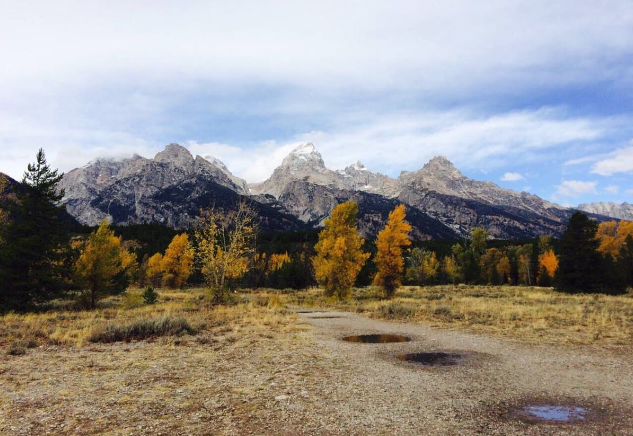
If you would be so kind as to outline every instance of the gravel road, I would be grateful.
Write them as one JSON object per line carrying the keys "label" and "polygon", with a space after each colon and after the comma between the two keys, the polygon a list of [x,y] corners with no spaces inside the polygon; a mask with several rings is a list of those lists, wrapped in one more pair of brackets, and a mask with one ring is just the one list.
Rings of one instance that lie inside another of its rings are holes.
{"label": "gravel road", "polygon": [[[263,326],[256,330],[217,329],[189,337],[111,344],[95,344],[81,348],[47,347],[30,350],[23,356],[0,356],[0,435],[32,436],[43,435],[284,435],[362,436],[377,435],[633,435],[633,358],[631,350],[611,350],[582,346],[532,345],[509,339],[431,328],[419,325],[379,321],[348,313],[318,312],[288,316],[283,327]],[[519,411],[528,406],[556,405],[586,408],[585,420],[565,423],[531,421]],[[456,353],[463,357],[456,365],[431,367],[399,360],[398,355],[420,352]],[[341,341],[346,335],[379,333],[402,334],[411,338],[411,342],[388,344],[364,344]]]}
{"label": "gravel road", "polygon": [[[341,380],[319,414],[336,414],[344,428],[343,434],[438,435],[529,435],[552,434],[579,435],[606,434],[633,435],[633,360],[631,354],[588,347],[532,345],[505,339],[429,328],[424,326],[374,320],[348,313],[300,313],[301,318],[312,326],[315,343],[335,362],[343,362]],[[586,408],[585,420],[566,423],[531,420],[516,411],[530,405],[560,405]],[[458,365],[434,367],[400,361],[395,356],[418,352],[438,352],[455,353],[467,356]],[[411,338],[411,342],[387,344],[360,344],[340,341],[346,335],[375,333],[401,334]],[[319,318],[338,315],[342,318]]]}

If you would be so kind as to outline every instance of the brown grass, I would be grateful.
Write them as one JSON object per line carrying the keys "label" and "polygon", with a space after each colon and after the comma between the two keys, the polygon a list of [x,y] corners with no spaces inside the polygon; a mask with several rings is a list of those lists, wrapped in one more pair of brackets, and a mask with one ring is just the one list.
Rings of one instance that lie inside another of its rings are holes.
{"label": "brown grass", "polygon": [[111,298],[103,302],[101,308],[93,311],[81,310],[68,310],[26,314],[9,314],[0,317],[0,347],[6,354],[21,355],[29,348],[54,345],[80,347],[92,342],[109,342],[139,340],[164,336],[190,335],[207,330],[220,330],[224,332],[239,333],[261,331],[262,327],[283,329],[289,324],[293,315],[282,307],[278,296],[269,293],[245,294],[237,296],[234,306],[214,307],[208,301],[206,292],[201,288],[183,291],[160,291],[159,303],[144,306],[141,289],[134,289],[121,296]]}
{"label": "brown grass", "polygon": [[392,300],[382,300],[378,288],[355,289],[351,299],[341,302],[326,298],[318,288],[303,293],[289,294],[285,299],[288,303],[309,306],[334,308],[362,313],[375,318],[401,320],[422,323],[437,327],[466,329],[471,331],[489,333],[536,341],[578,343],[596,343],[606,345],[628,345],[633,343],[633,293],[622,296],[590,295],[570,295],[557,292],[549,288],[523,287],[463,286],[436,286],[432,287],[402,287]]}

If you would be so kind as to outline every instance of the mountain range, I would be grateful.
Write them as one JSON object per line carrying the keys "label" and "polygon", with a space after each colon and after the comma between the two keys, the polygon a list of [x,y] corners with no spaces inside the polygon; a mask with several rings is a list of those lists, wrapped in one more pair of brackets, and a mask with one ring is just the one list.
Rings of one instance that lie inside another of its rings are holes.
{"label": "mountain range", "polygon": [[[186,148],[176,144],[169,144],[151,160],[137,155],[124,159],[98,159],[67,173],[59,186],[65,190],[63,202],[68,212],[82,224],[94,226],[106,218],[119,225],[158,223],[176,228],[190,226],[202,208],[230,209],[241,200],[249,201],[260,215],[263,229],[269,231],[308,229],[319,227],[337,204],[349,200],[359,202],[359,229],[364,236],[373,237],[384,225],[390,211],[401,202],[407,205],[407,219],[413,227],[413,236],[417,239],[453,239],[468,236],[474,227],[485,227],[494,238],[528,238],[540,235],[560,236],[572,211],[528,193],[504,189],[491,182],[473,180],[466,177],[445,157],[435,157],[417,171],[402,172],[397,179],[373,172],[359,162],[337,171],[326,168],[321,155],[312,143],[306,143],[292,150],[270,177],[262,183],[250,184],[234,175],[218,158],[194,156]],[[601,221],[609,216],[625,219],[633,217],[633,206],[625,205],[581,205],[581,209]]]}
{"label": "mountain range", "polygon": [[590,203],[580,204],[578,207],[579,210],[590,213],[597,214],[619,219],[633,221],[633,205],[626,202],[620,204],[612,202],[597,202],[595,203]]}

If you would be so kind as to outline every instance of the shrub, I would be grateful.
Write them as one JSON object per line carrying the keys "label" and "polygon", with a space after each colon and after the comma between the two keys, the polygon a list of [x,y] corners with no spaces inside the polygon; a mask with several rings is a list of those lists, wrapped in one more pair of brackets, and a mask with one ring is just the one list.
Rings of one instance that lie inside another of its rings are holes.
{"label": "shrub", "polygon": [[443,293],[431,293],[426,296],[426,299],[430,301],[439,300],[443,299],[445,296],[445,294]]}
{"label": "shrub", "polygon": [[180,317],[175,318],[167,316],[151,319],[141,319],[137,320],[132,323],[123,325],[113,324],[109,324],[104,328],[98,328],[92,332],[89,338],[90,342],[110,343],[115,342],[135,340],[142,340],[147,338],[171,335],[194,334],[198,332],[184,318]]}
{"label": "shrub", "polygon": [[24,342],[18,341],[14,341],[10,346],[8,350],[7,351],[7,355],[14,356],[18,356],[25,355],[26,353],[26,349],[27,347]]}
{"label": "shrub", "polygon": [[437,306],[433,311],[434,316],[446,317],[450,317],[452,315],[452,311],[450,307],[445,305],[439,305],[441,306]]}
{"label": "shrub", "polygon": [[402,303],[397,301],[394,301],[380,306],[378,312],[382,317],[389,318],[395,318],[399,319],[410,318],[414,317],[416,313],[416,308]]}
{"label": "shrub", "polygon": [[143,293],[143,297],[144,303],[148,305],[155,304],[158,300],[158,295],[153,286],[151,286],[151,285],[147,287]]}

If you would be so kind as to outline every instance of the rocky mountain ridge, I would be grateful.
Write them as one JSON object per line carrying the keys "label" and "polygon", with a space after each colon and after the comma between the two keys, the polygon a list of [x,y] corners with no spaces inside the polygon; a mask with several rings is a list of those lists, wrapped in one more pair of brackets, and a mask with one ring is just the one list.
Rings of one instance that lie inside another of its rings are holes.
{"label": "rocky mountain ridge", "polygon": [[578,209],[585,212],[602,215],[619,219],[628,220],[633,220],[633,205],[626,202],[621,203],[621,204],[613,202],[597,202],[593,203],[579,204]]}
{"label": "rocky mountain ridge", "polygon": [[65,203],[69,212],[84,224],[95,225],[106,217],[119,224],[156,222],[179,228],[189,226],[201,208],[216,205],[227,207],[245,198],[267,211],[268,224],[279,221],[275,228],[311,228],[320,226],[337,204],[349,200],[358,201],[360,210],[359,225],[362,233],[367,236],[374,235],[383,226],[389,211],[401,202],[408,206],[407,216],[414,228],[414,236],[419,239],[438,238],[448,239],[466,236],[477,226],[483,226],[496,238],[526,238],[545,234],[560,236],[572,211],[528,193],[508,190],[490,182],[472,180],[466,177],[445,157],[435,157],[417,171],[404,172],[396,179],[371,171],[359,162],[337,171],[327,168],[321,155],[312,143],[305,143],[291,151],[268,179],[262,183],[247,185],[245,181],[233,175],[222,162],[212,157],[192,156],[187,149],[177,144],[171,144],[150,160],[137,155],[123,160],[96,160],[67,174],[60,186],[66,190]]}

